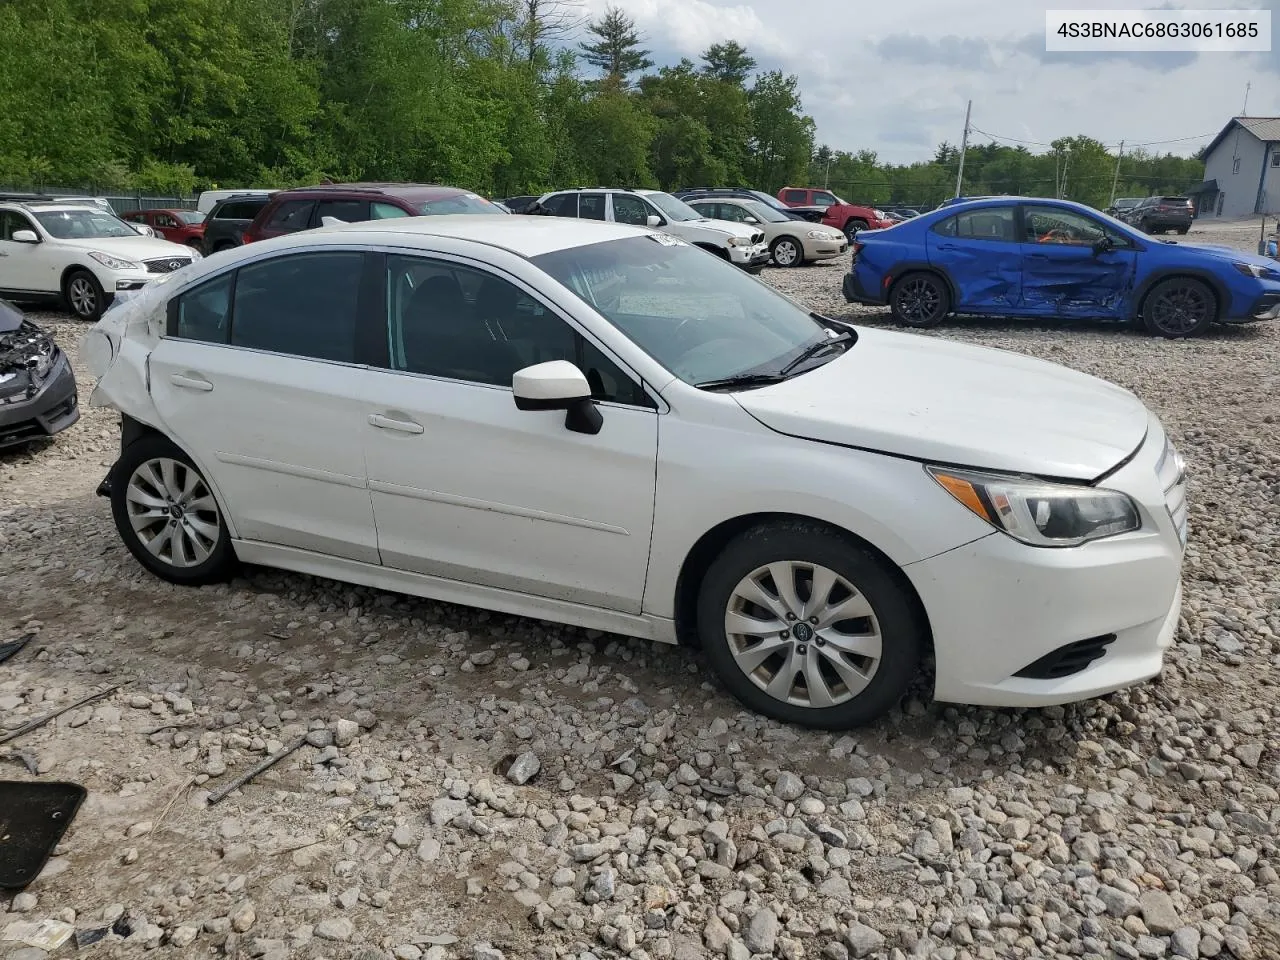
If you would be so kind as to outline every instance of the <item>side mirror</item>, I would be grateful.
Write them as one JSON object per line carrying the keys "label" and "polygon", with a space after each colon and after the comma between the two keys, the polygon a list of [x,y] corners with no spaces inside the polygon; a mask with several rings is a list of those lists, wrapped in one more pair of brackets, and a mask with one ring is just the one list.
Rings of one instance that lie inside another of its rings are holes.
{"label": "side mirror", "polygon": [[524,411],[566,410],[565,428],[571,431],[593,435],[599,433],[603,423],[603,417],[591,396],[591,388],[585,376],[572,362],[562,360],[536,364],[516,371],[513,377],[513,393],[517,408]]}
{"label": "side mirror", "polygon": [[322,226],[327,228],[346,224],[348,222],[332,216],[324,216],[321,218]]}
{"label": "side mirror", "polygon": [[651,228],[655,228],[661,226],[663,221],[659,216],[653,215],[649,215],[646,220],[646,225]]}
{"label": "side mirror", "polygon": [[1096,256],[1107,252],[1111,250],[1115,247],[1115,242],[1108,236],[1104,236],[1093,244],[1093,251]]}
{"label": "side mirror", "polygon": [[147,225],[135,223],[130,223],[130,225],[139,235],[150,237],[154,237],[154,230]]}
{"label": "side mirror", "polygon": [[12,241],[21,243],[36,244],[40,242],[39,238],[35,232],[29,229],[22,229],[14,232],[11,236]]}
{"label": "side mirror", "polygon": [[744,219],[743,223],[744,222],[748,224],[758,224],[760,223],[759,219],[751,215],[747,215]]}

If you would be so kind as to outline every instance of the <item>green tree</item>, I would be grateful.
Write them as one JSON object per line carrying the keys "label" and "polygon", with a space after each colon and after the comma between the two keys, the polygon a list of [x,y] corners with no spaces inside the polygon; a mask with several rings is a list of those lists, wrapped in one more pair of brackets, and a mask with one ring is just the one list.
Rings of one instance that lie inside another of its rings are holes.
{"label": "green tree", "polygon": [[641,48],[642,38],[636,27],[634,20],[619,9],[611,6],[602,17],[588,24],[588,31],[597,39],[578,44],[584,59],[593,66],[603,71],[605,81],[622,88],[628,84],[630,75],[647,69],[654,64],[649,58],[649,51]]}
{"label": "green tree", "polygon": [[788,182],[803,178],[813,151],[814,122],[803,114],[796,76],[784,76],[780,71],[770,71],[759,76],[748,95],[751,119],[750,149],[753,159],[751,171],[755,183],[762,189],[772,193]]}
{"label": "green tree", "polygon": [[712,44],[702,53],[701,58],[704,62],[703,72],[715,79],[739,87],[744,85],[747,78],[757,65],[756,60],[748,54],[746,48],[735,41],[729,40],[720,43]]}

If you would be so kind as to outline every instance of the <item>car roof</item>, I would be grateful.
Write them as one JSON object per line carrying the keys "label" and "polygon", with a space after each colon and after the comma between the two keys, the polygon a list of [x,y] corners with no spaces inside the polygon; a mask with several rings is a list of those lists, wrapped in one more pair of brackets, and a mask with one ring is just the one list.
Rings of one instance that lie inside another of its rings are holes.
{"label": "car roof", "polygon": [[360,182],[359,183],[325,184],[294,188],[278,191],[271,199],[302,198],[306,199],[346,195],[354,196],[369,195],[382,195],[413,202],[422,202],[466,194],[479,195],[461,188],[438,184],[421,184]]}
{"label": "car roof", "polygon": [[58,212],[81,211],[91,212],[100,214],[104,212],[100,206],[83,203],[76,203],[68,201],[49,201],[0,201],[0,207],[12,208],[28,212]]}
{"label": "car roof", "polygon": [[494,246],[526,258],[561,250],[630,237],[654,235],[655,231],[646,228],[612,222],[573,218],[519,216],[510,214],[457,214],[398,218],[347,224],[299,232],[264,242],[283,246],[304,245],[323,235],[375,243],[413,244],[414,239],[452,238]]}

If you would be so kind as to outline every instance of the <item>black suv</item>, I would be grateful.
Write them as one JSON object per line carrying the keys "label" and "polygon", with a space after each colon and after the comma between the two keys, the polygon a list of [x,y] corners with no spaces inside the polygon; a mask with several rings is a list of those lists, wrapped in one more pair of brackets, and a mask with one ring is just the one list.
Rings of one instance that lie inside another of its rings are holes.
{"label": "black suv", "polygon": [[722,198],[731,198],[757,200],[791,219],[812,222],[821,222],[825,211],[818,207],[788,207],[775,197],[763,192],[746,188],[726,188],[688,187],[671,194],[685,203],[695,200],[712,200]]}
{"label": "black suv", "polygon": [[203,253],[207,255],[242,245],[244,233],[258,214],[268,204],[272,194],[266,191],[239,194],[221,199],[212,209],[204,222]]}
{"label": "black suv", "polygon": [[1191,199],[1181,196],[1158,196],[1146,198],[1129,210],[1124,218],[1127,222],[1148,234],[1160,234],[1174,228],[1180,235],[1184,235],[1189,231],[1193,218],[1193,209]]}

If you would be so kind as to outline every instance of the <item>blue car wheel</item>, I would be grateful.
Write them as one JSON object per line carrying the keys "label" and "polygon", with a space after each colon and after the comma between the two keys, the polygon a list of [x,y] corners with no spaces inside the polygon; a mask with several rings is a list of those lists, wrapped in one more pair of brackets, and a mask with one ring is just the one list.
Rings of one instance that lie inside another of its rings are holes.
{"label": "blue car wheel", "polygon": [[1149,333],[1171,339],[1193,336],[1200,333],[1213,322],[1217,314],[1217,301],[1212,291],[1204,282],[1188,277],[1176,277],[1156,283],[1144,300],[1142,316]]}
{"label": "blue car wheel", "polygon": [[890,297],[890,307],[895,320],[903,325],[915,328],[927,328],[936,326],[944,319],[950,310],[950,296],[945,282],[935,274],[924,272],[913,272],[904,276],[894,284]]}

